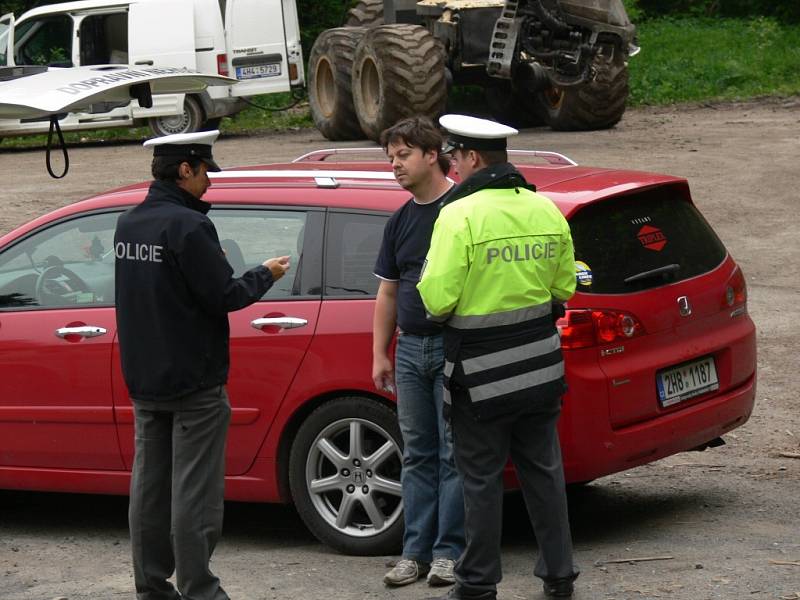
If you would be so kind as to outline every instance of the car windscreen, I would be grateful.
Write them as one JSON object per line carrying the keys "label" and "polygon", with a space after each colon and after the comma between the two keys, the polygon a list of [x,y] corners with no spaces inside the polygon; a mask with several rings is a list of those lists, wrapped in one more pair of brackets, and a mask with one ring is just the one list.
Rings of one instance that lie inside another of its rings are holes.
{"label": "car windscreen", "polygon": [[699,212],[674,186],[662,186],[643,190],[638,192],[593,203],[578,211],[570,220],[575,252],[578,285],[576,291],[600,294],[615,294],[635,292],[690,278],[712,270],[722,262],[726,255],[725,247]]}

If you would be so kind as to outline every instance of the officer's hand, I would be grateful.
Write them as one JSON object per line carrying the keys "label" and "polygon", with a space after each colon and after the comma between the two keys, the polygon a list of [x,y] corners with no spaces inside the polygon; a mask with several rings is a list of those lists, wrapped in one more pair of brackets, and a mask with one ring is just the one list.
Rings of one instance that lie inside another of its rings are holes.
{"label": "officer's hand", "polygon": [[386,392],[394,393],[394,374],[392,362],[388,356],[374,356],[373,361],[372,377],[376,389]]}
{"label": "officer's hand", "polygon": [[289,256],[281,256],[283,257],[270,258],[263,263],[263,266],[270,270],[274,281],[276,281],[282,277],[290,268],[289,260]]}

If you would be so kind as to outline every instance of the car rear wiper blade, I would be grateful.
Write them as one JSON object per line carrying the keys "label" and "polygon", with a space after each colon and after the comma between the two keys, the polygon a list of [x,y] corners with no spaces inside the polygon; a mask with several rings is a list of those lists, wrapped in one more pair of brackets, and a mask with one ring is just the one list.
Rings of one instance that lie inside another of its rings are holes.
{"label": "car rear wiper blade", "polygon": [[681,268],[679,264],[675,264],[673,263],[660,267],[630,276],[624,279],[624,283],[630,283],[675,272]]}

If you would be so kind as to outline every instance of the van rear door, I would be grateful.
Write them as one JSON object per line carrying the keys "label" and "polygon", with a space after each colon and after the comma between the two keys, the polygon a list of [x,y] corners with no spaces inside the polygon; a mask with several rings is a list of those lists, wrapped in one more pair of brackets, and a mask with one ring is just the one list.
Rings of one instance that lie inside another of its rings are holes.
{"label": "van rear door", "polygon": [[13,37],[15,18],[13,13],[8,13],[0,17],[0,67],[14,65],[13,54]]}
{"label": "van rear door", "polygon": [[241,96],[288,91],[290,87],[283,8],[281,0],[228,0],[226,7],[225,22],[226,45],[231,77],[238,79],[240,83],[233,85],[232,95]]}
{"label": "van rear door", "polygon": [[[128,39],[129,63],[134,66],[149,67],[173,67],[195,69],[197,65],[195,48],[194,5],[190,0],[170,0],[162,2],[139,2],[131,3],[128,18]],[[132,112],[133,118],[146,118],[169,115],[181,114],[183,110],[184,94],[158,96],[153,98],[153,107],[143,108],[134,105]]]}

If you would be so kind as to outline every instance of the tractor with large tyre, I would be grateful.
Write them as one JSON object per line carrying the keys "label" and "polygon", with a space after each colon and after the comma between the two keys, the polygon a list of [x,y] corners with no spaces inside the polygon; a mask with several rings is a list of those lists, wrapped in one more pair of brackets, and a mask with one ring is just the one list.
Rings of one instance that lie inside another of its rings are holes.
{"label": "tractor with large tyre", "polygon": [[349,11],[343,27],[323,32],[314,43],[309,62],[309,95],[313,119],[324,136],[336,140],[367,138],[377,140],[381,131],[403,117],[420,114],[435,118],[444,111],[452,84],[480,85],[486,92],[486,109],[498,120],[517,126],[545,124],[556,130],[593,130],[613,127],[622,118],[628,94],[628,58],[638,52],[635,26],[631,24],[621,0],[361,0]]}

